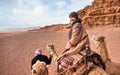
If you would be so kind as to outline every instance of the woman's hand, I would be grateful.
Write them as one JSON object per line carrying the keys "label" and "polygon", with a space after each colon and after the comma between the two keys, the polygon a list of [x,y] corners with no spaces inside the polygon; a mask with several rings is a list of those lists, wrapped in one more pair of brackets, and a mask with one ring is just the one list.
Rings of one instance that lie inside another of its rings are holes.
{"label": "woman's hand", "polygon": [[72,47],[69,41],[66,43],[66,47],[64,48],[69,49]]}
{"label": "woman's hand", "polygon": [[67,55],[64,53],[58,56],[57,61],[61,60],[59,59],[61,58]]}

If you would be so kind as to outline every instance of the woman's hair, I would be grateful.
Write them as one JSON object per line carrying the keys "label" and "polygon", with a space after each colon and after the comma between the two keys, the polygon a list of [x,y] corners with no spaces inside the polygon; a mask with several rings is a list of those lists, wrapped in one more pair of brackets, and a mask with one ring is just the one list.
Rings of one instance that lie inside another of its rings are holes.
{"label": "woman's hair", "polygon": [[74,18],[78,19],[78,15],[77,12],[71,12],[69,15],[69,17],[74,17]]}
{"label": "woman's hair", "polygon": [[80,19],[78,19],[75,21],[81,23],[82,20]]}
{"label": "woman's hair", "polygon": [[81,23],[82,20],[79,18],[78,17],[78,13],[76,12],[71,12],[69,15],[69,17],[73,17],[77,19],[76,20],[75,22],[77,22]]}

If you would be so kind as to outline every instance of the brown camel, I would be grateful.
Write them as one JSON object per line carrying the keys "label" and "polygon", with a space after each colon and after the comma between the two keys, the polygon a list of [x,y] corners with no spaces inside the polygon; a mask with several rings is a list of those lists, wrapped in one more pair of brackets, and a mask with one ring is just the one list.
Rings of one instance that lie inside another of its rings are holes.
{"label": "brown camel", "polygon": [[96,50],[97,48],[97,50],[104,62],[106,66],[106,72],[107,72],[112,75],[120,75],[120,63],[116,63],[111,61],[108,56],[108,52],[105,41],[105,37],[103,36],[93,36],[92,40],[93,38],[93,40],[97,45]]}
{"label": "brown camel", "polygon": [[[88,75],[109,75],[109,74],[107,74],[103,69],[97,66],[94,65],[94,68],[91,69],[90,72],[88,73]],[[57,57],[59,56],[57,55],[56,51],[55,52],[54,45],[52,44],[47,45],[47,47],[46,47],[50,54],[53,55],[53,58],[55,62],[56,62]],[[84,69],[80,67],[75,72],[71,72],[69,67],[69,69],[67,69],[66,70],[62,72],[62,74],[60,74],[60,75],[84,75],[80,73],[81,72],[81,69]],[[59,75],[59,74],[58,75]]]}

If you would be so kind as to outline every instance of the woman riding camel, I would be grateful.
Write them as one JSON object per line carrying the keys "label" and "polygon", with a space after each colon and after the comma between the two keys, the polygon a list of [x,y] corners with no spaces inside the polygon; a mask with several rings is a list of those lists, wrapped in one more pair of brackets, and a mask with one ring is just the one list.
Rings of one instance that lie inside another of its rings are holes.
{"label": "woman riding camel", "polygon": [[[89,41],[87,32],[85,31],[81,23],[81,19],[78,18],[78,14],[75,12],[71,12],[69,16],[70,20],[70,27],[71,27],[68,33],[69,40],[66,44],[66,46],[65,50],[57,59],[58,64],[59,68],[68,68],[68,63],[72,63],[70,62],[71,60],[72,59],[68,57],[68,58],[65,57],[69,56],[72,56],[72,54],[74,59],[74,55],[79,54],[77,55],[81,54],[81,51],[85,53],[85,56],[88,49],[89,51]],[[64,72],[66,73],[62,75],[69,75],[67,74],[72,75],[73,75],[72,72],[72,71],[67,70],[67,72]],[[79,57],[76,58],[75,56],[75,58],[78,62],[80,59]],[[64,59],[62,60],[60,59],[65,58],[65,60]],[[83,54],[82,56],[84,56]],[[59,69],[58,71],[60,71]]]}
{"label": "woman riding camel", "polygon": [[70,20],[70,27],[71,27],[68,33],[69,40],[66,44],[66,49],[61,56],[68,55],[73,55],[78,53],[82,50],[87,46],[89,46],[89,42],[88,35],[84,29],[81,23],[81,19],[78,18],[78,14],[75,12],[71,12],[69,16]]}
{"label": "woman riding camel", "polygon": [[56,59],[55,61],[57,61],[57,74],[60,75],[87,75],[88,73],[93,67],[95,65],[105,69],[105,67],[100,56],[92,51],[90,50],[89,46],[90,46],[87,32],[84,29],[81,23],[81,21],[78,17],[78,14],[75,12],[71,12],[69,16],[70,20],[70,27],[71,27],[68,33],[69,40],[66,44],[65,52],[64,50],[61,55],[57,56],[56,52],[51,50],[53,49],[54,51],[54,48],[50,47],[48,47],[49,51],[53,52],[52,53],[51,55],[54,55]]}

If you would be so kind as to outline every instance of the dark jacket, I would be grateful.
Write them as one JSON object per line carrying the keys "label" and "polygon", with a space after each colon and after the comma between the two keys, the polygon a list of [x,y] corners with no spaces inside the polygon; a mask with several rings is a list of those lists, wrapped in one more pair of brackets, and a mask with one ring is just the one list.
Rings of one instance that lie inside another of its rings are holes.
{"label": "dark jacket", "polygon": [[47,66],[48,65],[51,64],[51,60],[53,59],[46,57],[48,56],[42,55],[38,55],[36,56],[32,59],[31,66],[31,70],[32,68],[32,67],[36,62],[38,60],[45,62]]}

